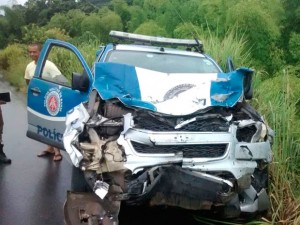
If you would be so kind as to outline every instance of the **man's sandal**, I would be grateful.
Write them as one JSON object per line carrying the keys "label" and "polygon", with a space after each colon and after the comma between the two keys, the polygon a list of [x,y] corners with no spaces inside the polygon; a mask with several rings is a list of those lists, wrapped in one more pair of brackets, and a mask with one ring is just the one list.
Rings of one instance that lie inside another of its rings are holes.
{"label": "man's sandal", "polygon": [[57,155],[56,153],[53,157],[53,161],[61,161],[62,160],[62,156],[59,152]]}
{"label": "man's sandal", "polygon": [[46,157],[51,156],[55,153],[54,152],[50,152],[50,151],[45,150],[43,151],[36,156],[39,157]]}

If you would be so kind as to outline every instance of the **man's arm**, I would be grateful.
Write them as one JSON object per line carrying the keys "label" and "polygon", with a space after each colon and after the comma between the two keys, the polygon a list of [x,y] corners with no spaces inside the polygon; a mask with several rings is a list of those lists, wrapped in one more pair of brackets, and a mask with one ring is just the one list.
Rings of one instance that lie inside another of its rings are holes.
{"label": "man's arm", "polygon": [[29,83],[31,78],[30,73],[30,62],[26,67],[24,75],[24,79],[25,79],[27,86]]}

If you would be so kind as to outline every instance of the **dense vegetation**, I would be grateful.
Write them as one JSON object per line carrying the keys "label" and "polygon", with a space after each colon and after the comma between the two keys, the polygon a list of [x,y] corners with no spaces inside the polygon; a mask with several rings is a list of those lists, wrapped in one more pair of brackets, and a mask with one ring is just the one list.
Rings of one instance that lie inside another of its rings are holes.
{"label": "dense vegetation", "polygon": [[89,59],[93,59],[97,46],[110,40],[108,34],[110,30],[120,30],[137,33],[180,38],[198,38],[204,42],[205,51],[216,59],[223,67],[227,56],[233,57],[236,66],[246,66],[254,68],[256,72],[254,77],[255,93],[252,102],[266,118],[271,127],[276,131],[276,137],[274,141],[274,160],[270,168],[271,177],[270,184],[270,192],[272,203],[272,213],[265,218],[266,223],[279,224],[300,224],[300,152],[299,148],[300,118],[300,84],[299,80],[300,62],[300,0],[153,0],[28,0],[24,6],[2,7],[4,15],[0,17],[0,70],[10,82],[21,90],[25,87],[23,77],[25,66],[31,60],[27,57],[26,44],[30,42],[43,42],[48,38],[55,38],[68,41],[76,45]]}

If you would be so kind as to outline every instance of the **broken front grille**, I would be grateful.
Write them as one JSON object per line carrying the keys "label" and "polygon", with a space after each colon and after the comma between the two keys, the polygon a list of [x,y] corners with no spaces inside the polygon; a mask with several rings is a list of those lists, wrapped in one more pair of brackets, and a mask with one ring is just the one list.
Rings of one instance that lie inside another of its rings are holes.
{"label": "broken front grille", "polygon": [[201,144],[195,145],[197,144],[189,145],[157,145],[151,146],[131,141],[131,143],[133,147],[136,151],[140,153],[155,154],[160,154],[175,153],[182,152],[184,158],[214,158],[223,156],[225,153],[227,148],[227,144]]}
{"label": "broken front grille", "polygon": [[147,116],[144,116],[142,117],[135,118],[135,127],[137,128],[149,130],[154,131],[160,131],[164,132],[169,131],[179,131],[202,132],[225,132],[229,130],[229,124],[221,118],[211,118],[203,120],[204,119],[197,119],[188,123],[177,129],[175,129],[176,123],[177,125],[176,118],[167,118]]}

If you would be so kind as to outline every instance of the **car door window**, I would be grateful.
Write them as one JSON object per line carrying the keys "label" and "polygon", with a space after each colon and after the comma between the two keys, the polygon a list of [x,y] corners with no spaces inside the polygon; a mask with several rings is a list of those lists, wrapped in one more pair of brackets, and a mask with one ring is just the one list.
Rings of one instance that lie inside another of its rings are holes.
{"label": "car door window", "polygon": [[70,50],[60,46],[52,46],[50,50],[47,55],[43,65],[41,76],[42,79],[66,86],[71,87],[72,72],[76,72],[80,74],[85,70],[76,55],[71,51]]}

